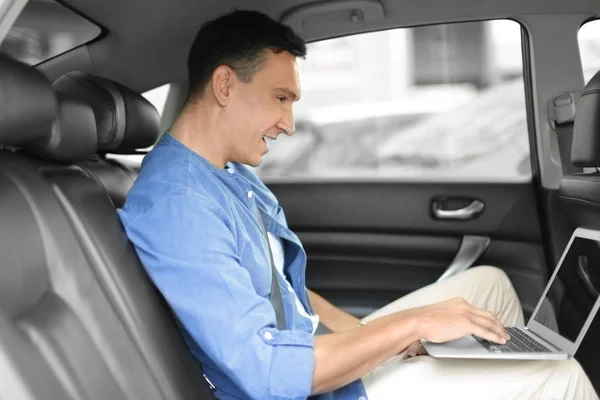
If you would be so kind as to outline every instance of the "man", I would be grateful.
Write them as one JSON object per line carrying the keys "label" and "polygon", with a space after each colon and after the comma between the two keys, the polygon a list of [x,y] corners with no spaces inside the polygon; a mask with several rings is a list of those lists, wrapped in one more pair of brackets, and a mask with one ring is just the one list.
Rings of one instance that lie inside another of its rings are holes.
{"label": "man", "polygon": [[[245,165],[259,166],[271,143],[280,134],[294,134],[292,106],[301,97],[296,57],[305,57],[305,43],[290,29],[257,12],[237,11],[203,25],[190,51],[188,63],[190,91],[188,101],[171,129],[145,158],[139,176],[119,215],[151,278],[177,315],[187,342],[195,357],[201,362],[220,399],[302,399],[315,394],[323,399],[476,398],[598,398],[577,362],[442,361],[421,355],[404,360],[397,354],[417,353],[420,338],[440,342],[472,334],[503,344],[508,337],[502,324],[523,323],[522,309],[506,275],[493,267],[480,267],[408,295],[372,314],[364,325],[305,287],[306,255],[297,236],[287,228],[285,216],[274,195]],[[287,329],[277,329],[276,314],[271,299],[271,273],[279,283]],[[334,333],[314,335],[320,321]],[[271,271],[270,244],[276,271]],[[265,237],[259,217],[268,232]]]}

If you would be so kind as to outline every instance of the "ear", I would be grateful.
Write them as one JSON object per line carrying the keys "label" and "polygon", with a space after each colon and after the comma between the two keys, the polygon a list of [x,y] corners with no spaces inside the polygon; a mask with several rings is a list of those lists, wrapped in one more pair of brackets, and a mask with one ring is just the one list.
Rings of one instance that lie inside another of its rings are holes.
{"label": "ear", "polygon": [[211,86],[213,94],[216,100],[221,106],[225,106],[229,104],[231,100],[232,88],[234,84],[234,74],[232,70],[228,66],[222,65],[217,67],[213,73],[211,79]]}

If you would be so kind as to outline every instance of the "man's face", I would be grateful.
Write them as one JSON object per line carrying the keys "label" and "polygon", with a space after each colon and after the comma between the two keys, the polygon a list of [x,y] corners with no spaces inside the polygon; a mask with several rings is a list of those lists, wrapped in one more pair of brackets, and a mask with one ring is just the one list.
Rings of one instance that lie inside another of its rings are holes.
{"label": "man's face", "polygon": [[300,88],[298,68],[295,56],[288,52],[276,53],[269,51],[266,59],[259,70],[248,83],[236,81],[235,91],[228,109],[228,113],[231,117],[233,130],[230,137],[229,148],[230,160],[252,166],[258,166],[269,149],[269,142],[276,139],[281,132],[291,136],[295,132],[292,105],[300,98]]}

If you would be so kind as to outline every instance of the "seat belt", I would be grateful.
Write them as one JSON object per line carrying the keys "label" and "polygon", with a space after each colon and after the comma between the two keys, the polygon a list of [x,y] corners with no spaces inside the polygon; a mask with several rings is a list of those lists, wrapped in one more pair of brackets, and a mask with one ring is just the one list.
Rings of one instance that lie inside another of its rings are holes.
{"label": "seat belt", "polygon": [[332,333],[332,331],[325,325],[320,321],[319,322],[317,328],[314,335],[320,335]]}
{"label": "seat belt", "polygon": [[270,300],[276,313],[276,324],[278,330],[286,330],[286,325],[285,314],[281,291],[278,278],[278,273],[275,266],[271,248],[267,232],[262,217],[257,206],[256,215],[268,248],[270,258],[272,283],[271,284],[271,293]]}
{"label": "seat belt", "polygon": [[[268,235],[260,212],[257,206],[256,212],[256,216],[267,244],[269,252],[271,267],[271,275],[272,279],[271,288],[271,294],[270,298],[276,315],[276,325],[278,330],[286,330],[286,326],[285,315],[282,298],[280,287],[277,275],[276,267],[275,267]],[[217,391],[214,385],[208,378],[205,373],[202,373],[212,392]]]}
{"label": "seat belt", "polygon": [[580,94],[573,92],[563,92],[553,98],[548,105],[548,115],[551,128],[556,132],[557,140],[561,162],[563,176],[582,171],[571,163],[571,154],[575,113],[576,98]]}
{"label": "seat belt", "polygon": [[[260,225],[264,237],[267,243],[270,258],[272,282],[271,289],[271,295],[270,297],[276,316],[277,329],[282,330],[286,329],[285,313],[282,298],[281,291],[278,279],[278,273],[275,266],[269,239],[261,214],[257,207],[256,215]],[[333,332],[321,322],[320,321],[314,335],[319,335],[331,333]]]}

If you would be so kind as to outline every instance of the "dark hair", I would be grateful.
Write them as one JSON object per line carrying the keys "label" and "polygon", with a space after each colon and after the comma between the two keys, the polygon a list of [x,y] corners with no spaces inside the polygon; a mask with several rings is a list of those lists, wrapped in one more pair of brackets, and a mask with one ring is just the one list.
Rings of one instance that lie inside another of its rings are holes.
{"label": "dark hair", "polygon": [[297,57],[306,57],[306,46],[304,42],[289,26],[279,23],[266,15],[255,11],[236,10],[212,20],[204,23],[198,32],[190,50],[188,58],[188,68],[189,88],[188,101],[201,98],[215,69],[222,65],[227,65],[234,71],[239,79],[244,82],[249,82],[262,65],[267,55],[267,50],[271,50],[277,53],[287,51]]}

